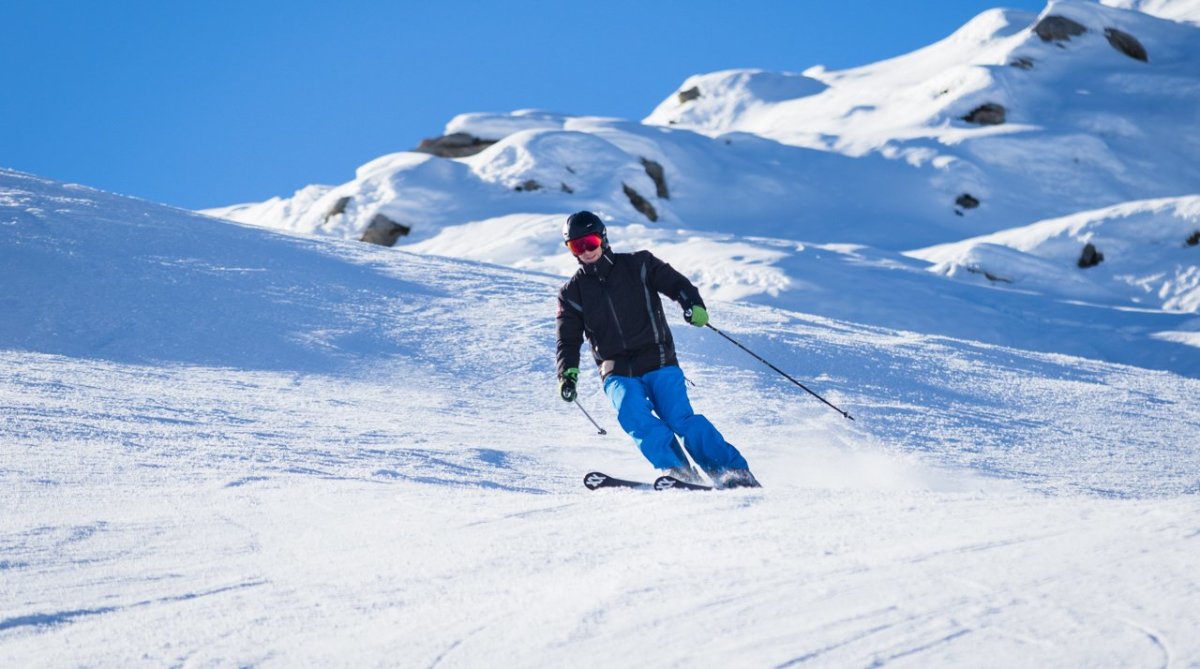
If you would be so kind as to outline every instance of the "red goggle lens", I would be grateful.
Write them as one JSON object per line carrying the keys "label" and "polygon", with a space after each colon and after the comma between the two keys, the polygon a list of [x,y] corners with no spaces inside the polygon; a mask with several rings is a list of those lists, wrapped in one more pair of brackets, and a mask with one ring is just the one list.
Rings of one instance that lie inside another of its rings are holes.
{"label": "red goggle lens", "polygon": [[567,245],[571,252],[577,256],[594,250],[598,248],[602,245],[602,237],[598,234],[591,234],[567,241]]}

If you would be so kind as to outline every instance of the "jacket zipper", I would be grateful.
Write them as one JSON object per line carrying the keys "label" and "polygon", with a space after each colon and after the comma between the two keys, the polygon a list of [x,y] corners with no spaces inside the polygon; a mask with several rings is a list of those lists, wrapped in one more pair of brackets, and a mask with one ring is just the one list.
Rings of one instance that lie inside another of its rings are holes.
{"label": "jacket zipper", "polygon": [[628,346],[623,333],[623,330],[614,305],[608,292],[603,285],[601,286],[611,313],[613,321],[616,326],[623,350],[628,350]]}

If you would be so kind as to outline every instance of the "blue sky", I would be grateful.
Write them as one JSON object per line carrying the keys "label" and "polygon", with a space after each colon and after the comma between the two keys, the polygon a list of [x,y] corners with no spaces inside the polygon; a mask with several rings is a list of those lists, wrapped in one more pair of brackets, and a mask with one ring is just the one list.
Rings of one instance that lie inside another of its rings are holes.
{"label": "blue sky", "polygon": [[457,113],[538,108],[561,112],[641,119],[689,75],[739,67],[799,72],[816,63],[839,69],[902,54],[942,38],[983,10],[998,6],[1041,11],[1043,1],[889,0],[635,2],[623,0],[594,1],[418,2],[211,0],[206,2],[9,0],[0,5],[0,57],[6,81],[0,103],[0,166],[189,208],[197,208],[268,199],[312,183],[339,184],[352,178],[354,168],[377,156],[414,147],[421,138],[440,135],[445,123]]}

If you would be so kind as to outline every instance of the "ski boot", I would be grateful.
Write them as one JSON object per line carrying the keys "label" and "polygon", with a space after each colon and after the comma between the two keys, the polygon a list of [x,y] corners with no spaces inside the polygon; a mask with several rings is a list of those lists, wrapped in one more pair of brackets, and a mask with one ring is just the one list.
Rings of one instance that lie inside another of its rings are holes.
{"label": "ski boot", "polygon": [[747,469],[733,469],[722,472],[715,477],[715,482],[718,488],[723,489],[746,488],[758,488],[762,487],[752,473]]}
{"label": "ski boot", "polygon": [[686,483],[706,485],[706,483],[698,472],[691,464],[686,464],[681,466],[660,470],[663,475],[672,477]]}

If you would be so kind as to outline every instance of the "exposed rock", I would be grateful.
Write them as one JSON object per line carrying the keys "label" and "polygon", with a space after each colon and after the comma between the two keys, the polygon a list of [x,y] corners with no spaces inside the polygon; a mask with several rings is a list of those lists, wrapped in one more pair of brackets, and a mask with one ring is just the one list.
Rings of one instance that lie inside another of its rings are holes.
{"label": "exposed rock", "polygon": [[415,151],[434,155],[445,158],[459,158],[474,155],[495,144],[497,140],[482,139],[467,133],[460,132],[436,138],[422,140]]}
{"label": "exposed rock", "polygon": [[655,184],[657,197],[664,199],[669,199],[669,193],[665,178],[665,173],[661,164],[643,157],[641,162],[648,176],[652,179]]}
{"label": "exposed rock", "polygon": [[344,196],[339,198],[331,208],[325,215],[324,220],[327,222],[332,217],[338,215],[343,214],[352,198],[349,196]]}
{"label": "exposed rock", "polygon": [[1144,47],[1136,38],[1129,34],[1114,28],[1105,28],[1105,35],[1111,46],[1118,51],[1134,59],[1144,62],[1148,62],[1148,55]]}
{"label": "exposed rock", "polygon": [[1069,41],[1071,37],[1080,35],[1088,31],[1086,27],[1068,18],[1055,15],[1050,15],[1040,20],[1032,30],[1045,42],[1058,42]]}
{"label": "exposed rock", "polygon": [[1010,62],[1010,65],[1019,69],[1026,70],[1031,70],[1034,66],[1034,59],[1027,57],[1019,57]]}
{"label": "exposed rock", "polygon": [[570,194],[574,193],[574,189],[565,182],[561,182],[561,191]]}
{"label": "exposed rock", "polygon": [[976,198],[968,193],[962,193],[955,201],[958,206],[964,209],[972,209],[976,208],[980,205],[980,201]]}
{"label": "exposed rock", "polygon": [[529,179],[514,187],[514,190],[521,192],[531,192],[540,190],[544,187],[540,183],[533,179]]}
{"label": "exposed rock", "polygon": [[622,187],[632,206],[638,211],[644,215],[652,222],[656,222],[658,218],[657,212],[651,203],[642,196],[635,190],[626,184],[622,183]]}
{"label": "exposed rock", "polygon": [[1092,243],[1087,243],[1084,247],[1080,257],[1077,263],[1080,268],[1089,268],[1098,265],[1104,260],[1104,255],[1096,249]]}
{"label": "exposed rock", "polygon": [[986,103],[973,110],[965,116],[961,117],[964,121],[981,125],[999,125],[1005,123],[1006,119],[1006,109],[1002,105],[995,103]]}
{"label": "exposed rock", "polygon": [[1195,246],[1200,245],[1200,231],[1197,231],[1187,238],[1186,243],[1189,246]]}
{"label": "exposed rock", "polygon": [[701,97],[701,93],[698,87],[695,86],[689,89],[678,93],[678,98],[680,105],[697,99]]}
{"label": "exposed rock", "polygon": [[391,220],[383,214],[376,214],[372,219],[359,240],[362,241],[389,247],[393,246],[400,237],[405,236],[411,232],[411,228]]}
{"label": "exposed rock", "polygon": [[966,269],[970,273],[983,275],[988,281],[995,282],[1012,284],[1014,280],[994,274],[982,269],[968,266]]}

